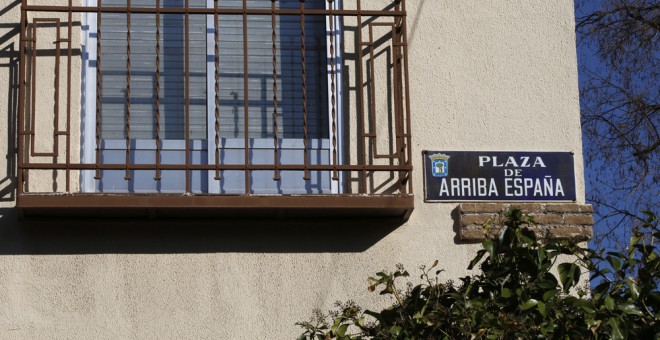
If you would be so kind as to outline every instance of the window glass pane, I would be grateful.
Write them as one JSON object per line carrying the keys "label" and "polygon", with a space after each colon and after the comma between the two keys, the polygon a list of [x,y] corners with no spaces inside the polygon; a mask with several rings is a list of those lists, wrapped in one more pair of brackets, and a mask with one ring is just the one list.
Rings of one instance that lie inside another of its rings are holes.
{"label": "window glass pane", "polygon": [[[130,110],[130,139],[154,139],[158,127],[161,134],[161,139],[184,139],[185,135],[186,90],[185,75],[185,14],[164,14],[160,16],[160,38],[157,46],[156,14],[134,13],[130,15],[130,81],[129,83],[128,24],[128,15],[123,13],[103,13],[102,17],[101,34],[101,135],[102,139],[126,139],[126,117]],[[190,139],[206,139],[206,19],[204,15],[189,15],[189,57]],[[133,0],[130,5],[137,7],[155,7],[155,1]],[[126,6],[126,0],[103,0],[103,6]],[[162,1],[163,7],[181,6],[181,1]],[[205,7],[205,1],[190,1],[190,7]],[[156,52],[159,47],[160,51],[158,58],[159,66],[157,71],[157,59]],[[128,84],[130,84],[130,107],[128,99]]]}
{"label": "window glass pane", "polygon": [[[308,138],[328,138],[325,25],[325,17],[306,15],[304,23],[305,42],[303,50],[301,17],[296,15],[277,16],[275,25],[276,47],[275,62],[276,80],[273,79],[273,36],[272,17],[268,15],[249,15],[247,19],[248,75],[248,115],[249,137],[254,138],[272,138],[274,129],[273,114],[276,97],[278,116],[277,126],[279,138],[304,138],[303,114],[304,110],[304,94],[306,94],[306,102]],[[243,82],[244,69],[243,24],[243,16],[227,15],[219,15],[218,22],[220,32],[219,43],[220,127],[222,137],[233,138],[244,137],[245,123],[245,97]],[[277,8],[299,8],[301,3],[297,0],[276,1]],[[324,8],[324,1],[305,1],[306,8]],[[233,0],[220,2],[226,7],[242,6],[242,0]],[[248,1],[248,5],[258,7],[257,3],[267,3],[270,8],[271,1]],[[305,56],[305,76],[303,81],[303,51]],[[274,85],[278,90],[273,92]]]}
{"label": "window glass pane", "polygon": [[[189,134],[191,139],[205,139],[207,135],[207,60],[213,60],[214,56],[207,56],[207,15],[189,15],[189,91],[189,106],[186,106],[186,93],[185,14],[161,14],[157,33],[156,14],[135,13],[130,15],[130,46],[128,23],[129,15],[122,13],[103,13],[102,17],[101,34],[101,138],[106,139],[126,139],[126,118],[130,113],[130,139],[155,139],[158,130],[162,139],[185,139],[185,112],[190,114]],[[243,15],[218,15],[219,70],[220,133],[223,138],[241,138],[245,136],[246,98],[247,102],[249,137],[254,138],[272,138],[275,124],[280,138],[304,138],[304,109],[307,113],[307,134],[309,138],[328,138],[326,39],[324,16],[307,15],[304,20],[304,32],[299,15],[277,16],[275,24],[275,69],[273,63],[273,29],[271,15],[248,15],[247,20],[247,66],[244,62]],[[300,0],[281,0],[274,3],[279,8],[295,9],[300,7]],[[243,0],[220,0],[218,6],[228,8],[239,8],[243,6]],[[246,2],[249,8],[270,8],[272,1],[255,0]],[[132,0],[131,7],[154,7],[154,0]],[[324,0],[308,1],[304,2],[306,8],[325,8]],[[126,0],[103,0],[103,6],[126,6]],[[162,0],[161,7],[182,7],[182,1]],[[189,0],[190,7],[206,7],[205,0]],[[275,98],[277,98],[278,124],[274,123]],[[244,80],[246,65],[248,92],[245,93]],[[273,80],[273,70],[277,76]]]}

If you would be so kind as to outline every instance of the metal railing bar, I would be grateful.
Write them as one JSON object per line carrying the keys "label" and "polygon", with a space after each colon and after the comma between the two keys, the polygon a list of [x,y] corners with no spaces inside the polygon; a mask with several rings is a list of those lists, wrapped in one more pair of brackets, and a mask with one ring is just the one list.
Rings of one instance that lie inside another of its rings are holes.
{"label": "metal railing bar", "polygon": [[220,172],[218,167],[220,163],[220,112],[220,87],[219,80],[220,76],[219,63],[219,17],[217,11],[219,0],[214,0],[214,9],[217,9],[213,15],[214,17],[214,44],[215,88],[214,87],[215,94],[214,99],[215,109],[214,107],[215,121],[214,127],[215,129],[215,148],[214,152],[215,158],[215,164],[216,166],[214,180],[221,180]]}
{"label": "metal railing bar", "polygon": [[[105,13],[136,13],[151,14],[155,13],[168,14],[212,14],[217,13],[223,15],[272,15],[271,9],[241,8],[219,8],[216,10],[212,8],[190,8],[186,9],[176,8],[166,8],[162,7],[159,9],[147,7],[134,7],[130,8],[126,7],[104,6],[73,6],[70,8],[66,6],[40,5],[25,5],[24,9],[31,12],[95,12],[99,11]],[[366,16],[397,17],[406,16],[405,11],[381,10],[335,10],[335,15],[344,16]],[[330,12],[325,9],[276,9],[275,14],[279,16],[288,15],[292,16],[309,15],[327,16]]]}
{"label": "metal railing bar", "polygon": [[369,41],[368,45],[369,49],[369,56],[371,63],[370,71],[369,75],[370,83],[369,100],[370,104],[370,111],[369,115],[370,119],[369,124],[369,134],[375,135],[371,139],[370,145],[373,150],[375,158],[378,156],[377,149],[378,141],[376,137],[377,133],[376,108],[375,100],[376,102],[375,86],[376,88],[375,69],[374,42],[373,35],[373,27],[370,23],[368,26],[368,31]]}
{"label": "metal railing bar", "polygon": [[[187,167],[191,164],[190,143],[190,45],[190,25],[189,21],[190,17],[189,10],[189,1],[185,0],[185,26],[184,30],[185,40],[185,154],[185,162]],[[191,174],[189,170],[186,170],[185,179],[185,193],[192,193],[191,184]]]}
{"label": "metal railing bar", "polygon": [[[376,86],[375,81],[375,43],[373,36],[373,27],[390,27],[391,35],[390,41],[394,41],[395,36],[396,26],[394,23],[368,23],[370,41],[362,44],[369,48],[371,64],[370,73],[371,84],[370,88],[371,108],[370,116],[371,121],[369,126],[370,132],[364,135],[372,139],[371,147],[373,150],[373,159],[394,159],[400,157],[398,150],[390,154],[380,154],[378,150],[378,134],[376,128],[377,124],[376,103],[375,90]],[[396,93],[396,87],[397,83],[394,79],[394,93]],[[397,110],[395,106],[394,111],[395,121],[396,123],[396,118]],[[396,107],[397,99],[395,94],[394,102]]]}
{"label": "metal railing bar", "polygon": [[[357,97],[360,102],[359,107],[359,116],[362,124],[360,128],[360,137],[359,141],[362,145],[362,149],[360,157],[360,165],[366,166],[366,154],[368,145],[365,134],[366,117],[364,107],[363,74],[363,66],[362,59],[363,61],[362,47],[362,21],[361,0],[356,0],[356,4],[358,12],[356,29],[357,39],[357,48],[358,58],[356,63],[358,75],[357,85],[358,95]],[[364,169],[361,174],[359,189],[359,193],[366,193],[366,185],[367,173]],[[357,148],[359,151],[359,144]]]}
{"label": "metal railing bar", "polygon": [[[17,131],[19,131],[18,141],[17,170],[17,196],[21,196],[24,191],[24,175],[25,153],[23,146],[26,137],[19,132],[24,129],[25,113],[25,98],[27,86],[26,75],[26,41],[27,17],[27,11],[21,6],[21,17],[19,43],[20,54],[19,61],[19,84],[18,122]],[[22,5],[25,5],[27,0],[22,0]]]}
{"label": "metal railing bar", "polygon": [[275,13],[276,7],[276,1],[272,1],[271,4],[272,15],[271,13],[272,35],[272,49],[273,57],[272,61],[273,67],[273,124],[274,162],[275,170],[273,180],[278,181],[281,179],[278,165],[279,161],[278,124],[278,103],[277,90],[278,92],[277,83],[277,45],[276,22],[276,17]]}
{"label": "metal railing bar", "polygon": [[[407,158],[403,165],[410,166],[411,170],[407,172],[406,180],[408,184],[408,194],[413,194],[412,171],[412,167],[411,163],[412,157],[412,145],[410,107],[409,76],[408,53],[407,45],[408,47],[407,36],[407,22],[405,17],[402,17],[401,31],[403,51],[403,67],[404,73],[402,81],[403,83],[405,94],[404,93],[405,106],[406,132],[404,135],[406,139]],[[401,10],[405,12],[406,8],[406,0],[401,0]],[[406,195],[406,192],[401,193]]]}
{"label": "metal railing bar", "polygon": [[334,0],[328,0],[330,9],[329,18],[330,28],[330,54],[331,76],[331,118],[332,160],[333,166],[332,179],[336,181],[339,180],[337,168],[336,166],[338,162],[337,151],[337,128],[336,105],[336,95],[335,72],[335,37],[333,4]]}
{"label": "metal railing bar", "polygon": [[97,45],[96,58],[96,106],[95,129],[95,141],[96,145],[95,152],[95,159],[96,169],[94,178],[97,180],[101,179],[101,174],[99,166],[101,162],[101,103],[102,105],[101,96],[101,81],[102,73],[101,75],[102,60],[101,56],[102,26],[102,13],[100,9],[102,5],[102,0],[98,0],[97,21],[97,37],[96,41]]}
{"label": "metal railing bar", "polygon": [[[155,92],[155,101],[156,105],[155,112],[156,119],[155,123],[156,155],[156,165],[157,167],[154,179],[159,181],[161,178],[160,162],[161,164],[161,141],[160,137],[161,131],[160,120],[161,116],[160,107],[161,102],[160,93],[161,88],[160,87],[160,68],[161,62],[160,58],[161,48],[160,44],[161,34],[160,30],[161,20],[161,14],[156,12],[156,63],[155,67],[156,71]],[[156,8],[159,9],[161,4],[160,0],[156,0]]]}
{"label": "metal railing bar", "polygon": [[[380,171],[384,172],[399,171],[408,171],[413,168],[409,165],[337,165],[337,171],[349,171],[353,172],[362,171]],[[190,164],[186,166],[185,164],[162,164],[158,167],[163,171],[180,171],[203,170],[216,170],[215,164]],[[247,166],[243,164],[220,164],[218,168],[221,170],[231,170],[236,171],[249,170],[272,171],[275,170],[271,164],[248,164]],[[55,170],[66,169],[67,165],[64,163],[31,163],[22,167],[27,170]],[[305,171],[305,166],[300,164],[282,164],[278,167],[283,171]],[[125,170],[126,165],[122,163],[118,164],[105,163],[98,166],[103,170],[116,170],[120,171]],[[129,164],[128,170],[156,170],[156,164]],[[319,165],[311,164],[306,168],[311,171],[332,171],[335,167],[332,165]],[[96,164],[71,164],[70,168],[76,170],[83,170],[96,169]]]}
{"label": "metal railing bar", "polygon": [[[126,38],[127,42],[126,57],[126,68],[127,72],[126,77],[126,95],[125,128],[125,142],[126,146],[125,153],[125,162],[127,166],[124,179],[129,181],[131,177],[128,167],[130,163],[130,135],[131,129],[130,125],[131,113],[131,13],[127,12],[127,33]],[[131,7],[131,0],[127,0],[128,9]]]}
{"label": "metal railing bar", "polygon": [[[307,88],[306,65],[305,18],[304,12],[305,6],[305,2],[300,0],[300,5],[301,13],[300,17],[301,39],[301,66],[302,88],[302,101],[303,123],[304,164],[306,170],[309,165],[308,136],[308,123],[307,100]],[[303,179],[308,180],[311,178],[307,169],[303,175]]]}
{"label": "metal railing bar", "polygon": [[249,103],[248,72],[248,43],[247,39],[248,35],[247,28],[247,0],[243,0],[243,10],[242,14],[243,24],[242,28],[243,30],[243,63],[244,69],[243,78],[244,87],[243,91],[244,99],[244,150],[245,180],[245,193],[250,194],[250,184],[249,161],[249,108],[248,101]]}
{"label": "metal railing bar", "polygon": [[[28,133],[30,140],[30,157],[59,157],[59,139],[60,131],[58,131],[59,123],[59,78],[60,70],[61,48],[60,43],[65,40],[60,38],[60,18],[33,18],[33,37],[30,39],[33,45],[33,53],[31,66],[32,68],[32,100],[30,121],[31,127]],[[55,51],[54,90],[53,129],[53,152],[37,152],[35,140],[36,130],[36,107],[35,102],[36,91],[33,90],[36,88],[36,70],[38,49],[37,46],[37,29],[40,23],[54,23],[54,27],[56,28]]]}
{"label": "metal railing bar", "polygon": [[[70,125],[71,127],[71,84],[72,76],[71,78],[72,68],[72,45],[71,47],[72,39],[72,12],[68,10],[67,17],[68,24],[67,29],[67,46],[68,50],[67,55],[67,105],[66,128],[66,164],[67,164],[65,185],[66,189],[66,192],[71,192],[70,183],[70,171],[69,167],[71,162],[70,146],[71,132]],[[68,8],[72,8],[72,0],[68,0]]]}
{"label": "metal railing bar", "polygon": [[36,71],[37,39],[37,33],[36,35],[37,24],[33,22],[32,29],[32,54],[30,63],[31,79],[31,107],[29,119],[30,125],[30,129],[29,140],[30,150],[29,157],[34,156],[35,151],[34,140],[35,128],[36,106],[36,88],[37,90],[36,81]]}
{"label": "metal railing bar", "polygon": [[[63,39],[60,38],[61,30],[61,23],[59,18],[54,20],[56,23],[56,31],[55,33],[57,38],[55,42],[56,49],[55,58],[55,69],[54,73],[55,77],[54,82],[54,110],[53,114],[54,116],[53,139],[53,152],[51,153],[53,157],[59,157],[59,138],[58,134],[59,128],[60,100],[60,72],[61,50],[61,43]],[[34,19],[35,25],[37,19]]]}
{"label": "metal railing bar", "polygon": [[[401,58],[400,47],[393,46],[393,59],[392,63],[393,73],[393,83],[395,123],[395,135],[396,153],[398,156],[398,164],[403,164],[405,161],[405,155],[404,144],[402,138],[403,124],[403,115],[401,99],[402,91],[400,84],[401,78]],[[397,28],[400,27],[401,22],[396,23],[397,19],[395,19],[395,23],[392,28],[392,32],[391,41],[394,45],[400,38]],[[399,170],[398,176],[399,178],[399,192],[405,192],[405,174]]]}

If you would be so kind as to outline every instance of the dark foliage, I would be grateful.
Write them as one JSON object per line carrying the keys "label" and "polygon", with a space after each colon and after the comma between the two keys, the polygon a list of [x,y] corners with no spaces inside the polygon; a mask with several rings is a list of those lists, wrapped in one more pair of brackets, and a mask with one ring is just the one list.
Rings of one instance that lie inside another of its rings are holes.
{"label": "dark foliage", "polygon": [[[497,238],[487,239],[468,268],[479,267],[482,271],[477,275],[462,277],[459,282],[438,282],[437,260],[429,269],[422,269],[422,283],[403,291],[396,287],[409,273],[399,266],[394,272],[380,272],[369,280],[369,290],[394,297],[395,303],[379,312],[365,310],[353,303],[339,304],[340,309],[327,317],[317,316],[316,320],[297,324],[305,330],[300,339],[517,339],[541,338],[560,339],[570,338],[589,339],[607,338],[618,339],[630,338],[651,339],[660,337],[660,293],[658,289],[660,265],[655,239],[660,236],[655,216],[649,212],[645,222],[634,233],[625,252],[609,252],[601,254],[580,247],[570,242],[555,242],[541,243],[527,227],[534,220],[513,209],[506,216],[506,225]],[[584,273],[601,282],[588,295],[577,286]],[[600,261],[606,261],[611,269],[598,270]],[[558,263],[560,257],[570,262]]]}

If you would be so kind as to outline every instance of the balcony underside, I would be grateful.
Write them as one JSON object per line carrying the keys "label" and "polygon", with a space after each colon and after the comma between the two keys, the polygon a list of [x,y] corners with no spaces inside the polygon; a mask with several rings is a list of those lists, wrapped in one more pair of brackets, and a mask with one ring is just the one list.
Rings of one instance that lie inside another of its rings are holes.
{"label": "balcony underside", "polygon": [[142,195],[127,195],[72,194],[68,195],[50,194],[32,194],[19,197],[17,207],[24,218],[38,217],[137,218],[167,218],[174,217],[197,218],[231,217],[244,218],[324,218],[347,217],[377,217],[407,220],[413,210],[414,200],[413,195],[399,196],[361,196],[339,195],[301,195],[279,196],[252,195],[230,196]]}

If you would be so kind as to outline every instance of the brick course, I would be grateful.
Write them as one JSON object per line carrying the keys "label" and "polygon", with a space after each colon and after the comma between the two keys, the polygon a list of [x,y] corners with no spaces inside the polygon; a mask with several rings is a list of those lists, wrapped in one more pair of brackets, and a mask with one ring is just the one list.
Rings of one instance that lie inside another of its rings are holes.
{"label": "brick course", "polygon": [[[578,241],[586,241],[593,236],[592,228],[594,221],[592,214],[593,210],[591,205],[568,203],[555,204],[551,203],[464,203],[459,206],[460,213],[459,218],[459,238],[466,241],[479,241],[484,239],[489,235],[496,235],[502,226],[500,213],[515,207],[534,218],[536,225],[531,228],[539,238],[556,239],[572,239]],[[483,227],[487,222],[491,222],[488,227]]]}

